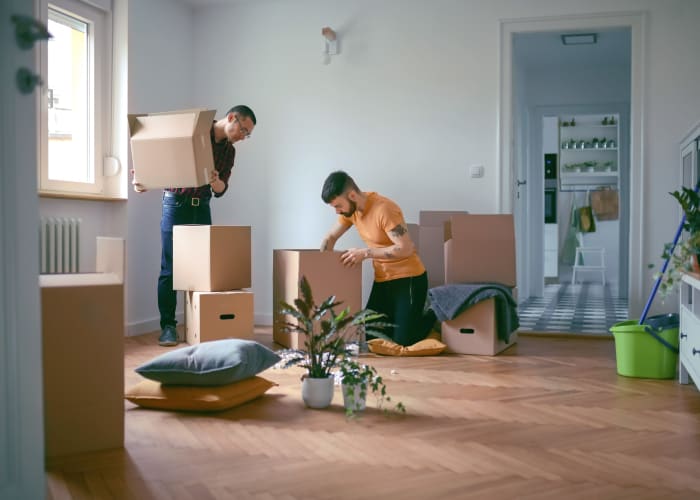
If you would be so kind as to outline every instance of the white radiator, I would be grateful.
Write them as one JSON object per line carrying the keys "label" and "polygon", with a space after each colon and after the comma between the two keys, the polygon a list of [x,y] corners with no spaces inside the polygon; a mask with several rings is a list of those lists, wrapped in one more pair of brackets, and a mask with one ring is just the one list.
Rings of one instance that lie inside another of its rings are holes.
{"label": "white radiator", "polygon": [[70,217],[40,217],[40,256],[40,274],[52,274],[59,273],[63,274],[79,272],[79,247],[81,219]]}

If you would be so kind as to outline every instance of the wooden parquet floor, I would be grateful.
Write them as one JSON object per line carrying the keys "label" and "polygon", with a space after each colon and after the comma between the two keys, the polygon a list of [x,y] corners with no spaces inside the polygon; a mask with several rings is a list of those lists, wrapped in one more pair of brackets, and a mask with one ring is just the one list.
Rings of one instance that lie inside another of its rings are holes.
{"label": "wooden parquet floor", "polygon": [[[609,338],[581,338],[522,335],[515,346],[495,357],[449,355],[427,358],[366,357],[386,380],[390,395],[406,404],[407,415],[383,415],[371,398],[362,417],[346,420],[338,387],[331,408],[320,410],[305,409],[300,396],[300,369],[268,370],[260,375],[280,384],[260,399],[231,410],[206,415],[140,409],[126,401],[126,447],[48,462],[48,499],[255,499],[260,500],[379,499],[700,499],[700,394],[694,385],[680,386],[676,380],[647,380],[621,377],[616,374],[614,341]],[[164,351],[153,334],[126,339],[125,378],[127,387],[141,380],[132,368]],[[270,329],[259,329],[256,339],[271,346]]]}

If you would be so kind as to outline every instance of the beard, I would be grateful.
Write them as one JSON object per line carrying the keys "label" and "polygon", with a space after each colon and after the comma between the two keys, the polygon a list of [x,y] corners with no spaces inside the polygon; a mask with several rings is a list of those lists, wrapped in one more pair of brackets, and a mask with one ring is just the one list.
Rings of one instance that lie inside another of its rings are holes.
{"label": "beard", "polygon": [[355,202],[351,200],[348,200],[349,204],[349,210],[346,212],[341,212],[342,215],[346,217],[351,217],[355,212],[357,208],[357,206]]}

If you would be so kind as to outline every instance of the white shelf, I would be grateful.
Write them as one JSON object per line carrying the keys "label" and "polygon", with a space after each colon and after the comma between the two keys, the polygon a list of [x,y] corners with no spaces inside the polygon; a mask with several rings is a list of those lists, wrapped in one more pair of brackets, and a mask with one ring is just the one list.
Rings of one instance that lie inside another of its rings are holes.
{"label": "white shelf", "polygon": [[699,390],[700,372],[700,282],[695,275],[684,274],[682,278],[680,298],[679,355],[679,382],[683,384],[689,383],[691,379]]}
{"label": "white shelf", "polygon": [[567,152],[578,153],[601,152],[615,152],[619,149],[616,147],[596,148],[592,147],[590,148],[561,148],[561,152],[563,153]]}
{"label": "white shelf", "polygon": [[[620,163],[619,140],[619,114],[576,115],[565,117],[560,117],[559,138],[559,182],[561,191],[580,189],[584,186],[592,189],[599,186],[619,187],[619,171]],[[592,147],[593,139],[609,141],[614,141],[615,147]],[[571,141],[589,143],[589,147],[561,147]],[[597,164],[601,169],[587,172],[586,162]],[[575,118],[576,126],[561,126],[562,122],[569,122]],[[602,124],[603,119],[615,119],[615,124]],[[602,170],[604,163],[613,163],[610,170]],[[575,165],[580,165],[580,170],[576,171],[565,167]]]}

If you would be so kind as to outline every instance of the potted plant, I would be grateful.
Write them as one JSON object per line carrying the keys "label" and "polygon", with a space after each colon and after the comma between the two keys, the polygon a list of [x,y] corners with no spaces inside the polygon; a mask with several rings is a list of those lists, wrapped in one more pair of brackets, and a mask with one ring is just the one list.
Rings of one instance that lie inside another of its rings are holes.
{"label": "potted plant", "polygon": [[281,302],[281,312],[287,319],[282,326],[285,332],[297,332],[303,335],[305,350],[290,351],[281,367],[297,365],[305,368],[306,372],[302,378],[302,397],[307,406],[314,408],[324,408],[331,404],[334,389],[332,371],[337,368],[346,354],[348,339],[355,333],[369,333],[380,338],[388,338],[380,331],[389,324],[382,321],[384,315],[368,309],[352,313],[346,308],[336,314],[334,308],[342,304],[332,295],[319,304],[315,303],[309,283],[303,275],[299,283],[300,297],[295,300],[293,305]]}
{"label": "potted plant", "polygon": [[[387,394],[386,386],[382,378],[378,373],[375,367],[363,364],[349,356],[344,356],[339,365],[339,371],[346,415],[349,417],[354,417],[356,412],[365,410],[367,394],[370,390],[377,398],[377,406],[385,412],[390,410],[382,405],[386,402],[390,402],[391,398]],[[400,401],[394,406],[394,410],[400,413],[405,413],[405,407]]]}
{"label": "potted plant", "polygon": [[670,193],[678,202],[684,214],[683,230],[687,232],[684,238],[675,244],[675,248],[673,243],[665,243],[661,258],[669,261],[664,274],[661,270],[654,274],[654,279],[661,279],[658,291],[662,298],[668,296],[680,282],[682,274],[686,272],[700,272],[700,266],[698,262],[698,254],[700,254],[700,194],[696,191],[685,186],[680,189]]}

